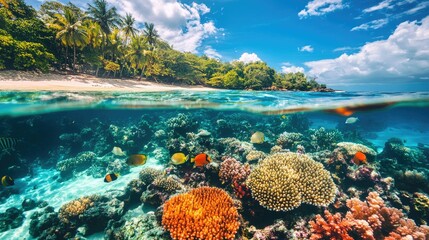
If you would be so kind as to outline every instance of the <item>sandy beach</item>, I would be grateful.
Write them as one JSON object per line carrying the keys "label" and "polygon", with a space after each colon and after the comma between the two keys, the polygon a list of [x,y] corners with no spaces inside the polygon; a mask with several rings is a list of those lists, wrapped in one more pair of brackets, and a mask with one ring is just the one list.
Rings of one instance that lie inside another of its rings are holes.
{"label": "sandy beach", "polygon": [[98,78],[91,75],[82,74],[70,75],[66,75],[55,73],[43,73],[19,71],[0,71],[0,91],[115,91],[138,92],[170,91],[179,90],[209,91],[216,89],[199,86],[191,86],[187,85],[179,86],[151,82],[146,80],[116,79],[104,78]]}

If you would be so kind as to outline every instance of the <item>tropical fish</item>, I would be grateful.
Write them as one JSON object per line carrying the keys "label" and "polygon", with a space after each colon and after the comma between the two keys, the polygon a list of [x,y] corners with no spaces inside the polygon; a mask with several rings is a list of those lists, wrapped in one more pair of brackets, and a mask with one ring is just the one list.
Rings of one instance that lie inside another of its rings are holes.
{"label": "tropical fish", "polygon": [[135,155],[130,155],[127,160],[127,164],[131,166],[138,166],[143,165],[145,164],[147,160],[147,156],[143,154],[133,154]]}
{"label": "tropical fish", "polygon": [[286,119],[288,117],[285,115],[281,115],[281,116],[282,119]]}
{"label": "tropical fish", "polygon": [[350,117],[346,119],[345,123],[348,124],[352,124],[358,121],[359,119],[356,117]]}
{"label": "tropical fish", "polygon": [[260,144],[264,142],[264,133],[260,132],[261,131],[256,131],[258,132],[253,133],[250,139],[250,142],[253,143]]}
{"label": "tropical fish", "polygon": [[354,164],[355,163],[357,165],[367,164],[367,159],[365,154],[359,151],[354,155],[354,156],[352,160]]}
{"label": "tropical fish", "polygon": [[193,158],[191,158],[191,162],[195,162],[194,163],[196,167],[201,167],[211,162],[211,157],[204,153],[201,153],[199,154]]}
{"label": "tropical fish", "polygon": [[104,182],[111,182],[117,180],[117,179],[120,175],[117,173],[110,173],[106,175],[104,179]]}
{"label": "tropical fish", "polygon": [[0,150],[5,151],[14,150],[16,144],[18,140],[16,138],[10,137],[0,137]]}
{"label": "tropical fish", "polygon": [[1,180],[2,185],[6,187],[6,186],[10,186],[14,185],[14,179],[11,177],[6,175],[2,177]]}
{"label": "tropical fish", "polygon": [[188,160],[188,156],[187,156],[183,153],[179,152],[174,154],[173,154],[171,158],[171,162],[175,165],[179,165],[184,163]]}
{"label": "tropical fish", "polygon": [[117,156],[125,156],[125,154],[120,147],[115,147],[117,146],[113,147],[112,153]]}

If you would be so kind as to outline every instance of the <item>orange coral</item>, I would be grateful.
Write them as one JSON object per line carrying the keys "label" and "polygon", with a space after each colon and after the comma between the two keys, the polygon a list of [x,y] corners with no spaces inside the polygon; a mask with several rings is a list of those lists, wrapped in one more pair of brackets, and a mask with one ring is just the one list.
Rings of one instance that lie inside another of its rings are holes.
{"label": "orange coral", "polygon": [[310,221],[311,228],[312,234],[310,240],[329,239],[334,240],[338,239],[349,240],[354,240],[347,232],[351,229],[352,223],[342,218],[340,213],[335,213],[337,214],[332,215],[329,211],[325,210],[325,219],[320,215],[316,215],[316,219],[314,221]]}
{"label": "orange coral", "polygon": [[202,187],[190,191],[190,192],[181,194],[174,196],[164,204],[162,220],[163,227],[169,231],[172,238],[176,240],[193,239],[233,239],[239,227],[238,214],[237,209],[234,207],[232,198],[222,189],[210,187]]}
{"label": "orange coral", "polygon": [[93,200],[89,197],[82,197],[80,198],[72,201],[62,206],[59,211],[59,217],[61,221],[65,223],[69,223],[72,219],[76,218],[83,213],[91,206],[93,206]]}

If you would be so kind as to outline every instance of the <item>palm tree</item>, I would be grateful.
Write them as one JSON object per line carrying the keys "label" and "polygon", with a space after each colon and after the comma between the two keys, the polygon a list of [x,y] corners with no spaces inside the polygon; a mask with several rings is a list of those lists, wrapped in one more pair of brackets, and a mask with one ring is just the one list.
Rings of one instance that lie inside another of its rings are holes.
{"label": "palm tree", "polygon": [[99,24],[98,23],[91,20],[87,20],[83,22],[86,28],[88,40],[88,45],[89,45],[94,48],[97,48],[101,46],[102,44],[102,39],[103,33]]}
{"label": "palm tree", "polygon": [[158,33],[155,28],[153,23],[149,23],[145,22],[145,28],[143,32],[145,36],[146,40],[149,44],[151,48],[152,51],[154,47],[157,40],[159,36]]}
{"label": "palm tree", "polygon": [[87,12],[91,17],[94,21],[98,22],[98,23],[103,31],[106,35],[110,34],[113,27],[117,27],[122,24],[121,23],[121,19],[115,7],[109,8],[108,7],[108,3],[104,0],[94,0],[93,5],[89,4],[88,3],[88,8]]}
{"label": "palm tree", "polygon": [[122,30],[125,36],[125,44],[128,44],[128,38],[130,37],[134,37],[138,31],[134,26],[136,19],[130,14],[128,12],[123,20],[123,26]]}
{"label": "palm tree", "polygon": [[66,46],[66,60],[68,57],[68,47],[73,47],[73,70],[76,71],[76,48],[81,47],[87,44],[88,37],[87,33],[82,25],[82,22],[73,11],[69,8],[65,8],[64,12],[64,16],[60,14],[54,14],[55,18],[53,23],[48,25],[52,28],[58,30],[56,35],[56,39],[60,40],[62,45]]}
{"label": "palm tree", "polygon": [[140,79],[143,75],[143,71],[144,72],[143,68],[145,59],[146,48],[146,44],[145,40],[143,36],[137,36],[133,38],[132,38],[129,51],[127,55],[126,54],[126,58],[128,58],[131,63],[132,67],[137,70],[141,68],[141,72]]}

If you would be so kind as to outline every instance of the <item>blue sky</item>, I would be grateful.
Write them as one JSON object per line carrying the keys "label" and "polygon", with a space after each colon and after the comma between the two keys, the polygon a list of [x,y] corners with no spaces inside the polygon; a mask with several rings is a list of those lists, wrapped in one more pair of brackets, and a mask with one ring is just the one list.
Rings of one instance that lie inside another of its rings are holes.
{"label": "blue sky", "polygon": [[[130,12],[141,23],[146,21],[153,22],[163,38],[179,50],[203,54],[225,61],[240,60],[246,62],[260,59],[279,71],[288,72],[301,71],[334,88],[349,90],[371,90],[404,91],[429,90],[429,0],[373,0],[369,1],[321,0],[267,0],[263,1],[251,0],[208,0],[204,1],[174,0],[106,0],[112,5],[116,6],[120,13]],[[87,7],[87,1],[71,1],[81,7]],[[42,3],[36,0],[32,0],[28,2],[37,7]]]}

